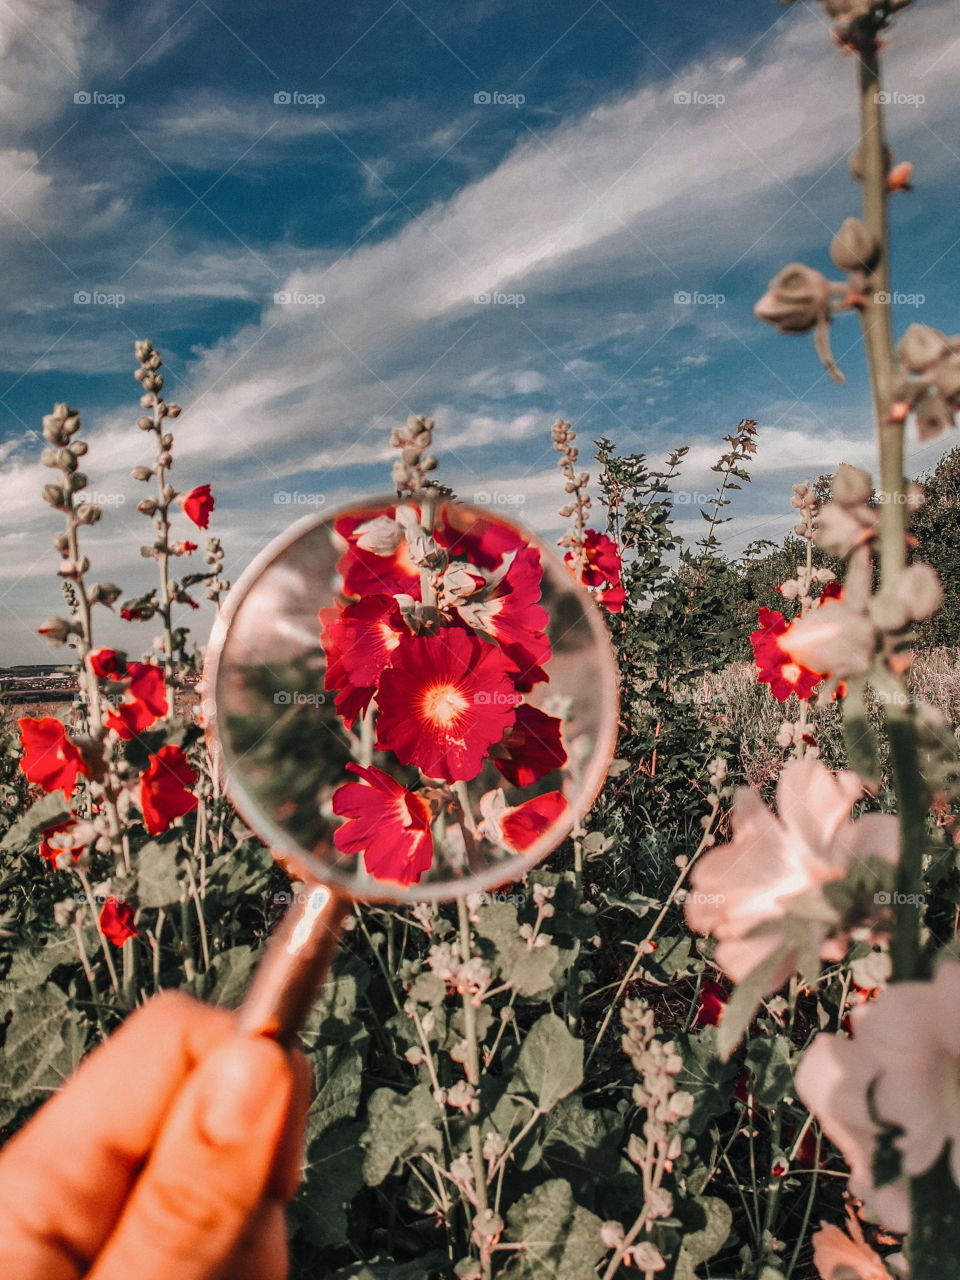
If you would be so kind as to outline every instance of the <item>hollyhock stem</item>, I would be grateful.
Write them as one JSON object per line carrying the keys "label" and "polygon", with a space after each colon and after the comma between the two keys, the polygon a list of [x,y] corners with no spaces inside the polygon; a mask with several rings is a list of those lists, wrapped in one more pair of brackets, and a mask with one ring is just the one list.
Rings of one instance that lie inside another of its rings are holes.
{"label": "hollyhock stem", "polygon": [[[476,1089],[480,1086],[480,1068],[476,1013],[472,995],[465,990],[462,997],[464,1017],[464,1038],[467,1049],[464,1065],[468,1083]],[[470,1152],[475,1186],[477,1215],[485,1213],[489,1206],[487,1192],[485,1165],[482,1152],[481,1124],[477,1118],[472,1118],[469,1127]],[[461,897],[457,901],[460,957],[463,964],[468,964],[472,957],[472,940],[468,908],[465,899]],[[491,1280],[492,1273],[489,1259],[485,1257],[482,1261],[484,1280]]]}
{"label": "hollyhock stem", "polygon": [[90,908],[99,938],[104,959],[114,994],[119,996],[120,986],[111,954],[109,949],[110,945],[104,934],[100,924],[96,902],[89,879],[85,871],[77,864],[74,868],[83,889],[86,902]]}

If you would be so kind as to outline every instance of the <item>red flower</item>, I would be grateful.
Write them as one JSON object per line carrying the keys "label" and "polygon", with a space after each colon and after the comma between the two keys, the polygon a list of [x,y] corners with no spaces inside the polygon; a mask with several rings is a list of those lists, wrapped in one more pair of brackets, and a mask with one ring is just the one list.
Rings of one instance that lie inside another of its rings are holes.
{"label": "red flower", "polygon": [[198,549],[198,544],[195,544],[190,541],[184,541],[176,543],[170,544],[170,552],[175,555],[183,555],[192,553]]}
{"label": "red flower", "polygon": [[378,747],[393,751],[402,763],[416,765],[426,776],[450,781],[476,778],[491,745],[500,740],[515,718],[515,705],[521,700],[515,690],[509,662],[499,649],[458,628],[447,628],[433,635],[404,637],[393,652],[392,665],[382,673],[378,696]]}
{"label": "red flower", "polygon": [[[67,849],[57,842],[56,836],[73,828],[75,819],[72,815],[67,820],[44,829],[41,834],[41,842],[38,849],[39,855],[48,861],[52,867],[57,867],[57,861]],[[76,845],[69,849],[75,862],[85,849],[86,845]]]}
{"label": "red flower", "polygon": [[518,853],[524,852],[559,820],[567,809],[567,801],[560,791],[552,791],[533,798],[518,806],[505,810],[499,817],[500,828],[504,844]]}
{"label": "red flower", "polygon": [[188,789],[196,783],[198,776],[179,746],[165,745],[157,754],[149,756],[149,765],[140,778],[140,803],[147,831],[153,836],[168,830],[173,821],[198,807],[198,797]]}
{"label": "red flower", "polygon": [[450,505],[444,508],[435,535],[437,543],[447,551],[451,561],[465,561],[478,567],[488,569],[499,568],[507,552],[524,549],[527,545],[522,535],[511,527],[496,520],[473,516],[464,509]]}
{"label": "red flower", "polygon": [[329,661],[335,653],[351,683],[357,686],[376,686],[385,667],[389,665],[393,652],[409,632],[403,621],[398,604],[391,595],[371,595],[362,600],[339,608],[334,620],[324,630],[323,642]]}
{"label": "red flower", "polygon": [[754,650],[754,660],[758,670],[758,682],[769,684],[773,695],[778,701],[785,702],[793,692],[802,700],[808,698],[816,686],[824,678],[822,674],[794,662],[779,642],[789,629],[789,625],[781,613],[762,607],[758,613],[759,629],[751,633],[750,640]]}
{"label": "red flower", "polygon": [[727,1002],[727,992],[720,984],[711,979],[706,979],[702,984],[697,1012],[694,1021],[695,1026],[714,1026],[719,1024],[721,1018]]}
{"label": "red flower", "polygon": [[392,507],[384,510],[341,517],[334,525],[335,531],[348,542],[348,548],[338,562],[338,569],[343,578],[344,595],[359,597],[380,594],[389,595],[406,594],[420,599],[420,570],[410,557],[409,546],[405,537],[399,539],[395,549],[384,555],[359,547],[356,542],[356,529],[378,518],[394,519],[396,509]]}
{"label": "red flower", "polygon": [[46,793],[62,789],[66,798],[70,798],[74,791],[78,774],[86,775],[88,771],[79,748],[70,739],[62,722],[52,717],[35,718],[25,717],[17,721],[24,753],[20,760],[20,768],[30,782],[40,786]]}
{"label": "red flower", "polygon": [[374,767],[365,768],[351,762],[345,766],[348,771],[358,774],[364,781],[347,783],[336,790],[332,802],[333,812],[347,820],[334,831],[334,844],[343,853],[363,854],[365,868],[375,878],[407,885],[418,882],[432,864],[434,855],[430,807],[422,797],[402,786],[386,773]]}
{"label": "red flower", "polygon": [[186,515],[199,529],[206,529],[209,523],[210,516],[215,506],[215,501],[209,483],[195,488],[181,498],[181,504]]}
{"label": "red flower", "polygon": [[134,912],[129,903],[110,896],[106,901],[100,913],[99,922],[101,932],[113,945],[120,947],[130,938],[139,936],[134,923]]}
{"label": "red flower", "polygon": [[575,574],[581,565],[581,580],[585,586],[601,589],[596,593],[601,604],[611,612],[622,612],[626,597],[622,582],[622,558],[616,542],[607,535],[588,528],[584,533],[582,556],[577,548],[565,553],[564,559]]}
{"label": "red flower", "polygon": [[124,677],[126,668],[124,655],[119,651],[104,648],[90,653],[88,657],[88,665],[97,677],[114,680],[119,680]]}
{"label": "red flower", "polygon": [[469,599],[458,606],[458,614],[468,625],[486,632],[494,638],[516,669],[514,679],[518,690],[527,691],[535,684],[548,678],[541,666],[551,658],[551,645],[545,631],[548,621],[547,611],[538,603],[541,597],[542,569],[539,552],[530,546],[518,550],[506,571],[486,598],[476,601]]}
{"label": "red flower", "polygon": [[107,727],[116,731],[122,740],[129,740],[151,726],[158,719],[168,713],[168,703],[162,668],[156,665],[132,662],[127,665],[127,674],[130,678],[124,701],[105,717]]}
{"label": "red flower", "polygon": [[501,742],[491,753],[495,767],[516,787],[527,787],[566,763],[567,755],[561,736],[561,721],[524,702],[517,708],[515,721]]}

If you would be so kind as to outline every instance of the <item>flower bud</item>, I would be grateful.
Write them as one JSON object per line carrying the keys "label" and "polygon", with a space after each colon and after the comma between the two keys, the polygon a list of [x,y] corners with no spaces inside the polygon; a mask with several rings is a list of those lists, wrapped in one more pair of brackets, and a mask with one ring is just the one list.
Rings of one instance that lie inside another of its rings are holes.
{"label": "flower bud", "polygon": [[767,292],[754,307],[756,317],[775,325],[783,333],[806,333],[827,315],[832,288],[829,281],[820,272],[801,263],[790,263],[770,281]]}
{"label": "flower bud", "polygon": [[85,441],[79,440],[71,442],[67,447],[74,457],[78,458],[88,453],[88,445]]}
{"label": "flower bud", "polygon": [[160,443],[162,450],[171,450],[175,439],[171,433],[166,433],[161,436]]}
{"label": "flower bud", "polygon": [[153,419],[149,417],[143,416],[137,419],[137,426],[144,431],[153,429],[154,425]]}
{"label": "flower bud", "polygon": [[948,354],[948,346],[943,333],[929,326],[915,323],[909,326],[901,339],[897,349],[901,362],[907,370],[913,373],[922,374]]}
{"label": "flower bud", "polygon": [[60,509],[64,508],[66,504],[66,498],[64,490],[60,485],[48,484],[42,488],[42,495],[45,501],[55,508]]}
{"label": "flower bud", "polygon": [[80,419],[78,414],[72,412],[68,412],[68,416],[66,416],[63,422],[63,430],[69,436],[73,435],[80,429]]}
{"label": "flower bud", "polygon": [[832,478],[831,493],[833,500],[844,506],[855,506],[866,502],[872,494],[872,478],[867,472],[842,462]]}
{"label": "flower bud", "polygon": [[156,512],[158,508],[158,504],[156,500],[152,498],[145,498],[138,503],[137,510],[141,513],[147,516],[153,516]]}
{"label": "flower bud", "polygon": [[64,470],[73,471],[77,468],[77,460],[68,448],[64,447],[56,450],[56,465]]}
{"label": "flower bud", "polygon": [[930,565],[922,562],[916,562],[904,569],[895,585],[905,599],[911,617],[917,621],[928,619],[940,608],[943,602],[943,588],[936,572]]}
{"label": "flower bud", "polygon": [[53,645],[61,645],[65,643],[69,636],[76,631],[75,624],[68,620],[58,617],[50,617],[37,628],[37,632]]}
{"label": "flower bud", "polygon": [[877,239],[860,220],[854,217],[848,217],[843,223],[831,242],[830,249],[830,256],[835,265],[845,271],[868,270],[875,264],[879,250],[879,245]]}
{"label": "flower bud", "polygon": [[177,496],[177,492],[172,485],[167,484],[163,488],[162,496],[165,504],[171,503]]}
{"label": "flower bud", "polygon": [[44,448],[41,453],[41,464],[47,467],[52,468],[57,466],[58,450],[50,448]]}
{"label": "flower bud", "polygon": [[69,897],[54,904],[53,913],[55,923],[58,927],[65,928],[70,926],[78,919],[78,905],[74,897]]}
{"label": "flower bud", "polygon": [[72,493],[80,492],[88,487],[88,478],[84,472],[76,471],[66,477],[66,487]]}
{"label": "flower bud", "polygon": [[110,607],[119,597],[122,593],[121,588],[115,584],[107,582],[108,583],[98,583],[93,586],[90,597],[92,603],[98,602]]}
{"label": "flower bud", "polygon": [[131,476],[135,481],[146,482],[150,480],[154,474],[153,470],[148,467],[140,465],[132,469]]}
{"label": "flower bud", "polygon": [[102,510],[99,505],[88,503],[83,503],[76,509],[76,518],[78,523],[84,525],[92,525],[98,522],[101,518],[102,514]]}
{"label": "flower bud", "polygon": [[43,420],[42,434],[45,440],[52,444],[62,446],[66,444],[69,438],[63,429],[61,420],[56,418],[51,415],[46,415]]}
{"label": "flower bud", "polygon": [[66,554],[69,549],[69,539],[67,533],[59,533],[52,538],[52,546],[62,554]]}
{"label": "flower bud", "polygon": [[953,425],[953,412],[942,395],[938,391],[928,390],[917,402],[914,409],[916,419],[919,442],[925,442],[936,437],[946,428]]}
{"label": "flower bud", "polygon": [[[140,405],[145,408],[151,408],[155,406],[156,402],[156,397],[151,393],[147,393],[140,397]],[[151,421],[151,426],[153,425]]]}
{"label": "flower bud", "polygon": [[166,416],[176,419],[182,414],[182,408],[178,404],[173,403],[166,405]]}
{"label": "flower bud", "polygon": [[172,465],[173,459],[172,455],[168,452],[164,451],[159,454],[157,460],[158,466],[164,468],[168,468]]}

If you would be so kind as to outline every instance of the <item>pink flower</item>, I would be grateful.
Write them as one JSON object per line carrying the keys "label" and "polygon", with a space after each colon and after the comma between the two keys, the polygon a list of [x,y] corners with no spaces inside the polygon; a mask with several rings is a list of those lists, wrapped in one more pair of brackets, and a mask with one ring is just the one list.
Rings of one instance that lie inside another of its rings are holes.
{"label": "pink flower", "polygon": [[347,783],[336,790],[332,802],[333,812],[347,820],[334,831],[334,843],[340,851],[351,854],[362,854],[366,870],[375,878],[407,885],[418,882],[432,864],[434,855],[430,807],[422,797],[402,786],[386,773],[374,767],[365,768],[351,762],[345,767],[364,781]]}
{"label": "pink flower", "polygon": [[181,504],[186,515],[199,529],[208,529],[209,520],[215,506],[215,502],[209,483],[196,487],[181,498]]}
{"label": "pink flower", "polygon": [[834,1225],[822,1223],[820,1229],[811,1238],[814,1254],[814,1264],[822,1280],[890,1280],[890,1274],[878,1255],[865,1242],[861,1227],[852,1212],[849,1216],[851,1237]]}
{"label": "pink flower", "polygon": [[[797,1092],[841,1151],[851,1171],[850,1188],[886,1226],[898,1232],[910,1231],[909,1179],[929,1171],[949,1144],[949,1164],[954,1181],[960,1184],[960,1056],[960,962],[942,960],[932,981],[894,983],[877,999],[851,1010],[852,1039],[820,1033],[801,1059],[796,1078]],[[901,1155],[904,1178],[878,1188],[873,1182],[874,1143],[881,1125],[899,1127],[902,1131],[892,1142]]]}
{"label": "pink flower", "polygon": [[516,719],[500,743],[490,751],[493,762],[502,775],[517,787],[529,786],[554,770],[562,767],[567,762],[567,753],[563,745],[561,734],[561,721],[526,703],[522,703],[516,710]]}
{"label": "pink flower", "polygon": [[733,840],[707,852],[692,870],[685,910],[690,929],[717,938],[716,962],[734,982],[740,982],[767,961],[773,966],[764,985],[767,994],[777,990],[802,961],[809,961],[810,955],[836,959],[839,918],[822,893],[824,885],[843,879],[854,860],[874,856],[895,864],[899,851],[899,829],[896,817],[871,813],[851,822],[849,812],[863,791],[858,775],[845,770],[833,775],[817,758],[807,757],[786,764],[777,787],[778,816],[773,814],[750,787],[737,788],[732,814]]}
{"label": "pink flower", "polygon": [[132,662],[127,664],[126,675],[129,681],[123,702],[105,717],[107,727],[116,731],[121,740],[129,740],[146,730],[169,711],[163,669],[157,665]]}
{"label": "pink flower", "polygon": [[450,781],[476,778],[493,743],[499,741],[513,722],[516,705],[520,700],[511,677],[512,666],[498,648],[459,628],[451,627],[429,636],[408,636],[393,650],[391,666],[383,671],[377,696],[378,714],[378,748],[392,751],[402,763],[415,765],[428,777]]}

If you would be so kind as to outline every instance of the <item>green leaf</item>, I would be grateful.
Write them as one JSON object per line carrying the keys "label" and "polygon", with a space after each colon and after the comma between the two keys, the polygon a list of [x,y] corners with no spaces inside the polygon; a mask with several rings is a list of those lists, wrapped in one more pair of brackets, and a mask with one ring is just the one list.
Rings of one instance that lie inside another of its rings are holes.
{"label": "green leaf", "polygon": [[583,1080],[584,1042],[573,1036],[561,1019],[552,1013],[547,1013],[538,1020],[526,1035],[518,1055],[514,1076],[508,1090],[512,1094],[532,1094],[541,1113],[547,1113],[563,1098],[578,1088]]}
{"label": "green leaf", "polygon": [[717,1054],[717,1028],[711,1026],[694,1035],[680,1038],[683,1051],[684,1067],[677,1079],[678,1087],[692,1094],[697,1101],[690,1122],[690,1132],[695,1135],[703,1133],[713,1118],[729,1112],[733,1090],[739,1071],[736,1064],[722,1061]]}
{"label": "green leaf", "polygon": [[32,844],[40,845],[40,831],[67,819],[69,810],[62,791],[57,791],[43,796],[37,801],[13,823],[0,842],[0,849],[14,851],[21,850]]}
{"label": "green leaf", "polygon": [[495,966],[502,980],[522,996],[545,998],[557,991],[562,974],[556,973],[562,966],[562,956],[552,942],[542,947],[530,947],[519,934],[516,909],[510,904],[493,901],[484,904],[479,910],[475,930],[478,936],[492,944],[493,951],[488,956]]}
{"label": "green leaf", "polygon": [[259,956],[250,946],[245,945],[230,948],[214,957],[211,965],[213,985],[207,987],[207,999],[212,1003],[232,1008],[237,1006],[243,998]]}
{"label": "green leaf", "polygon": [[787,947],[781,944],[740,983],[735,987],[719,1025],[717,1036],[717,1051],[722,1061],[727,1061],[735,1050],[749,1026],[762,1000],[767,993],[773,976],[782,963]]}
{"label": "green leaf", "polygon": [[601,1219],[575,1202],[570,1184],[558,1178],[542,1184],[516,1202],[507,1212],[507,1226],[511,1238],[524,1246],[502,1273],[511,1280],[571,1280],[592,1276],[595,1265],[607,1251],[600,1238]]}
{"label": "green leaf", "polygon": [[795,1055],[789,1040],[783,1036],[778,1035],[771,1037],[756,1037],[749,1045],[745,1058],[746,1065],[752,1077],[752,1092],[761,1106],[776,1107],[792,1091]]}
{"label": "green leaf", "polygon": [[364,1150],[363,1177],[368,1186],[377,1186],[387,1177],[396,1162],[422,1150],[441,1148],[437,1126],[441,1114],[428,1086],[421,1084],[405,1095],[388,1088],[377,1089],[371,1096],[368,1105],[368,1126],[361,1143]]}
{"label": "green leaf", "polygon": [[716,1197],[700,1197],[694,1203],[704,1216],[704,1224],[702,1228],[684,1233],[676,1275],[682,1276],[681,1261],[689,1268],[689,1275],[693,1275],[695,1267],[714,1257],[723,1247],[729,1237],[733,1222],[732,1211],[724,1201]]}
{"label": "green leaf", "polygon": [[180,901],[181,889],[177,873],[177,863],[178,841],[163,842],[151,841],[142,846],[137,853],[137,893],[140,905],[149,908],[161,908]]}
{"label": "green leaf", "polygon": [[84,1037],[79,1025],[77,1012],[64,992],[50,982],[39,987],[24,989],[15,997],[3,1051],[3,1093],[21,1104],[31,1101],[36,1093],[46,1096],[59,1088],[78,1064],[84,1049]]}
{"label": "green leaf", "polygon": [[356,1263],[331,1275],[328,1280],[423,1280],[427,1277],[438,1273],[449,1264],[445,1253],[432,1252],[412,1262],[402,1263],[389,1259],[374,1258],[368,1262]]}
{"label": "green leaf", "polygon": [[354,1118],[360,1103],[363,1061],[360,1054],[352,1046],[325,1044],[309,1056],[314,1072],[316,1091],[307,1117],[306,1128],[306,1140],[309,1145],[324,1134],[327,1129],[341,1121]]}
{"label": "green leaf", "polygon": [[364,1185],[362,1175],[363,1152],[359,1145],[364,1126],[355,1122],[346,1122],[324,1130],[322,1139],[308,1145],[304,1183],[291,1211],[293,1229],[300,1232],[314,1247],[323,1248],[338,1245],[346,1241],[348,1233],[347,1207]]}

